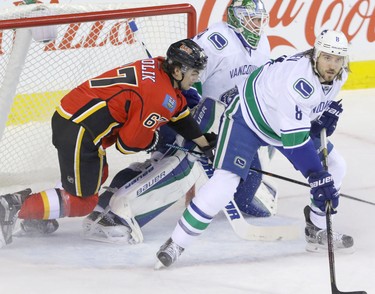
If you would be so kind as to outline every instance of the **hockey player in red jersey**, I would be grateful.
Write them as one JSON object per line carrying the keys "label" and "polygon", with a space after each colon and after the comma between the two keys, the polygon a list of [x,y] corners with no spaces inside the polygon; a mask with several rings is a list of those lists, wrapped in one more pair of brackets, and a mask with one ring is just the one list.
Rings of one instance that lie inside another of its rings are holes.
{"label": "hockey player in red jersey", "polygon": [[97,77],[88,80],[71,91],[63,98],[52,118],[52,142],[57,149],[61,175],[61,186],[31,195],[29,189],[24,192],[0,196],[0,222],[1,226],[0,247],[11,243],[13,226],[17,217],[27,220],[46,220],[44,225],[53,229],[54,219],[63,217],[84,216],[91,212],[98,200],[98,191],[108,175],[108,167],[106,162],[105,149],[114,144],[121,153],[129,154],[145,150],[152,151],[158,143],[158,127],[167,124],[186,139],[192,140],[207,154],[211,157],[212,149],[196,122],[191,115],[182,91],[190,88],[199,78],[200,71],[206,67],[207,58],[203,50],[193,41],[187,39],[174,43],[169,47],[166,59],[160,57],[141,60],[113,69]]}

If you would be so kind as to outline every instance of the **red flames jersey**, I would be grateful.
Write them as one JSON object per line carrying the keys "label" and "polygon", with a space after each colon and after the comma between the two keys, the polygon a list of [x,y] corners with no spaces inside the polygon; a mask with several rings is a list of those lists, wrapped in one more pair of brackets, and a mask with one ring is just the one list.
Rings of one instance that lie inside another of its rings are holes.
{"label": "red flames jersey", "polygon": [[159,126],[171,121],[172,123],[189,115],[190,113],[185,99],[180,90],[174,88],[168,75],[160,68],[164,59],[160,58],[145,59],[113,69],[97,77],[90,79],[71,91],[61,100],[61,104],[57,110],[61,116],[83,126],[88,131],[92,134],[94,145],[100,144],[105,148],[116,142],[117,148],[124,153],[131,153],[146,149],[153,142],[154,132]]}

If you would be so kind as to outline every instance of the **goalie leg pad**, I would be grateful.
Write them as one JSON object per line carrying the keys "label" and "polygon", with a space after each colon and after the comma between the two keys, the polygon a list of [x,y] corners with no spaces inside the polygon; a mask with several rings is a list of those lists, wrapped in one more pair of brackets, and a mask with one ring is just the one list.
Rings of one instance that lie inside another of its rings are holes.
{"label": "goalie leg pad", "polygon": [[[276,214],[277,206],[277,190],[273,184],[269,181],[262,180],[262,174],[251,171],[245,181],[241,182],[234,197],[237,205],[241,212],[256,217],[268,217]],[[262,166],[261,161],[268,157],[268,153],[266,156],[258,150],[251,164],[251,168],[262,170]],[[263,150],[267,150],[264,147]]]}
{"label": "goalie leg pad", "polygon": [[109,205],[109,202],[113,194],[113,189],[120,188],[132,179],[141,173],[141,171],[136,171],[130,168],[125,168],[116,174],[109,186],[111,189],[109,189],[102,193],[99,197],[98,206],[99,206],[104,209]]}
{"label": "goalie leg pad", "polygon": [[[234,198],[239,208],[244,212],[241,208],[246,208],[246,206],[250,205],[253,199],[256,192],[260,185],[262,180],[262,175],[259,173],[255,173],[257,172],[250,171],[248,177],[243,182],[242,180],[238,187],[236,194],[235,193]],[[251,164],[251,168],[261,169],[261,167],[259,159],[258,154],[256,153]]]}
{"label": "goalie leg pad", "polygon": [[250,203],[246,202],[246,199],[240,199],[240,201],[236,200],[239,208],[243,213],[256,217],[269,217],[276,214],[277,210],[277,200],[278,194],[276,189],[273,184],[267,181],[263,180],[262,181]]}
{"label": "goalie leg pad", "polygon": [[[190,162],[185,156],[174,169],[163,178],[152,186],[146,189],[136,198],[130,201],[132,209],[140,226],[143,226],[162,212],[185,195],[185,194],[194,184],[198,179],[201,172],[196,163]],[[162,159],[159,163],[168,165],[174,162],[173,156]]]}

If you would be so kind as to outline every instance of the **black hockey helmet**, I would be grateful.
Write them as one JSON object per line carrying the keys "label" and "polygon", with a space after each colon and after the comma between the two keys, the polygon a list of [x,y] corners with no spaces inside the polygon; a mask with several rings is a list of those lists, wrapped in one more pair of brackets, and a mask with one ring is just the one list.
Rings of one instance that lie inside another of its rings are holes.
{"label": "black hockey helmet", "polygon": [[198,44],[193,41],[189,39],[185,39],[174,43],[168,48],[166,61],[171,65],[175,65],[180,66],[183,72],[190,68],[198,70],[204,70],[206,66],[207,62],[207,57],[204,51]]}

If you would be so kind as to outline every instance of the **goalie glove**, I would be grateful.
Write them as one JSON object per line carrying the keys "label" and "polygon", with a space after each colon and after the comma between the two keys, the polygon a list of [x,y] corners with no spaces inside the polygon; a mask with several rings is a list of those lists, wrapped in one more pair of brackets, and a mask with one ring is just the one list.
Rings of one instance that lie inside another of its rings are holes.
{"label": "goalie glove", "polygon": [[200,148],[204,154],[209,160],[212,163],[214,159],[215,155],[214,156],[214,151],[216,147],[217,140],[217,136],[215,133],[211,132],[212,133],[205,133],[204,135],[209,144],[208,146],[202,147]]}

